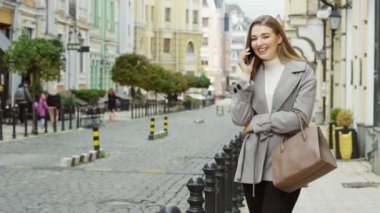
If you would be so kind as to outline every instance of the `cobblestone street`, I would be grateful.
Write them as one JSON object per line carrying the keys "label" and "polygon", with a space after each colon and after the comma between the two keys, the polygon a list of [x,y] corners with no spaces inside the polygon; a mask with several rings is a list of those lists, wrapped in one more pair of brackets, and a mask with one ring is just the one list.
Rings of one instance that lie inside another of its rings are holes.
{"label": "cobblestone street", "polygon": [[[149,124],[149,118],[133,120],[128,119],[106,124],[100,131],[101,148],[105,150],[107,157],[103,159],[71,168],[59,168],[60,159],[85,152],[92,149],[92,130],[76,130],[39,137],[11,141],[0,142],[0,186],[1,190],[0,201],[0,212],[150,212],[158,212],[161,207],[168,204],[179,206],[183,212],[188,208],[187,199],[188,191],[185,185],[190,177],[197,174],[201,175],[203,166],[231,139],[238,133],[239,128],[233,125],[226,107],[223,116],[216,116],[215,105],[203,109],[169,114],[169,137],[148,142]],[[163,117],[156,117],[156,132],[163,129]],[[197,124],[194,120],[204,119],[203,123]]]}

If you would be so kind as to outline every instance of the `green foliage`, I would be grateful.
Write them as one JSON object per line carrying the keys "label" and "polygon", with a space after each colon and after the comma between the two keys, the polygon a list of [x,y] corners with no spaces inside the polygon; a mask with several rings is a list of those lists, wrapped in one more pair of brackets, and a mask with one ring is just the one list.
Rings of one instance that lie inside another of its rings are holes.
{"label": "green foliage", "polygon": [[78,90],[71,90],[72,94],[76,95],[75,96],[88,102],[97,102],[99,98],[104,96],[106,92],[105,90],[95,89],[82,89]]}
{"label": "green foliage", "polygon": [[43,38],[35,38],[33,39],[23,35],[17,40],[13,41],[10,47],[7,51],[4,56],[4,62],[10,64],[10,70],[22,76],[33,76],[35,84],[39,84],[41,80],[42,81],[51,81],[60,80],[60,72],[64,65],[64,61],[62,60],[62,56],[64,49],[62,43],[57,39],[53,39],[51,40]]}
{"label": "green foliage", "polygon": [[144,83],[144,79],[148,73],[149,65],[149,61],[145,56],[136,54],[124,54],[117,57],[115,63],[113,66],[111,71],[112,75],[112,80],[122,85],[126,85],[134,87],[141,87]]}
{"label": "green foliage", "polygon": [[343,109],[340,108],[333,108],[330,114],[330,118],[332,122],[333,121],[336,122],[338,113]]}
{"label": "green foliage", "polygon": [[343,109],[338,114],[336,119],[337,125],[338,126],[340,126],[344,128],[347,128],[352,124],[353,120],[353,112],[351,110]]}
{"label": "green foliage", "polygon": [[61,101],[62,106],[66,108],[72,106],[76,105],[75,104],[75,95],[71,94],[73,93],[67,92],[65,93],[60,95]]}
{"label": "green foliage", "polygon": [[209,78],[207,78],[207,77],[203,72],[197,79],[197,86],[195,87],[200,88],[208,88],[210,86],[211,82]]}

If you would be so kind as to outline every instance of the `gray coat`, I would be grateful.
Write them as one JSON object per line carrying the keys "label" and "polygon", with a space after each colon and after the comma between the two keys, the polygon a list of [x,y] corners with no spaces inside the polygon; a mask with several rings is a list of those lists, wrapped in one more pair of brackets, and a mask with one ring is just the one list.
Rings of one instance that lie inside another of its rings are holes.
{"label": "gray coat", "polygon": [[245,183],[258,183],[263,180],[272,181],[271,150],[282,141],[285,135],[296,132],[300,130],[300,124],[295,113],[299,113],[306,123],[309,123],[311,118],[313,109],[316,92],[316,79],[313,71],[305,62],[297,61],[291,61],[286,64],[283,72],[276,89],[273,98],[273,105],[271,110],[268,110],[265,92],[264,72],[261,67],[258,71],[253,83],[246,86],[242,86],[233,97],[232,108],[232,120],[236,125],[245,126],[250,122],[254,132],[246,136],[240,153],[237,169],[235,176],[235,181]]}

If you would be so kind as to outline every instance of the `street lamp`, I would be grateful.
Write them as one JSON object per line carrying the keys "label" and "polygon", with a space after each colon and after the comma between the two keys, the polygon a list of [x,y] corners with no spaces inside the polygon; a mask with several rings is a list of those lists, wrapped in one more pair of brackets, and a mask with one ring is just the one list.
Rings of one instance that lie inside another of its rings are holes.
{"label": "street lamp", "polygon": [[341,17],[341,16],[335,7],[333,7],[329,17],[330,22],[331,34],[331,68],[330,73],[331,77],[330,82],[330,109],[334,108],[333,107],[333,100],[334,82],[334,43],[335,31],[339,28]]}
{"label": "street lamp", "polygon": [[[81,45],[82,44],[78,43],[79,38],[81,38],[81,34],[75,27],[74,30],[70,29],[69,31],[67,47],[68,53],[68,89],[72,88],[71,87],[71,75],[70,56],[70,52],[71,50],[80,51],[81,47]],[[74,35],[74,39],[73,37]]]}
{"label": "street lamp", "polygon": [[[329,16],[331,32],[331,61],[330,80],[330,112],[331,114],[333,108],[334,92],[334,40],[335,32],[339,27],[341,16],[337,10],[336,7],[332,7],[331,6],[332,10]],[[333,127],[334,123],[330,119],[329,126],[329,148],[333,148],[333,140],[332,136],[333,132]]]}

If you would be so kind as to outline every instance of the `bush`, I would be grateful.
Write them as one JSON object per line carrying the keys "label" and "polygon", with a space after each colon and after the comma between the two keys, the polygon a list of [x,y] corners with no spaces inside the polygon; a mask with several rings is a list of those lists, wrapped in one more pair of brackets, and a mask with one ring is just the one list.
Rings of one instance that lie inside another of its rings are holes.
{"label": "bush", "polygon": [[106,92],[104,91],[106,90],[92,89],[82,89],[78,90],[71,90],[72,94],[73,94],[77,97],[86,101],[90,103],[94,103],[98,101],[99,99],[100,98],[104,96]]}
{"label": "bush", "polygon": [[342,109],[340,108],[333,108],[330,114],[330,118],[332,122],[333,121],[336,122],[337,120],[337,116]]}
{"label": "bush", "polygon": [[339,112],[336,119],[337,125],[338,126],[340,126],[344,128],[347,128],[352,124],[353,120],[353,112],[350,110],[348,110],[344,109]]}

